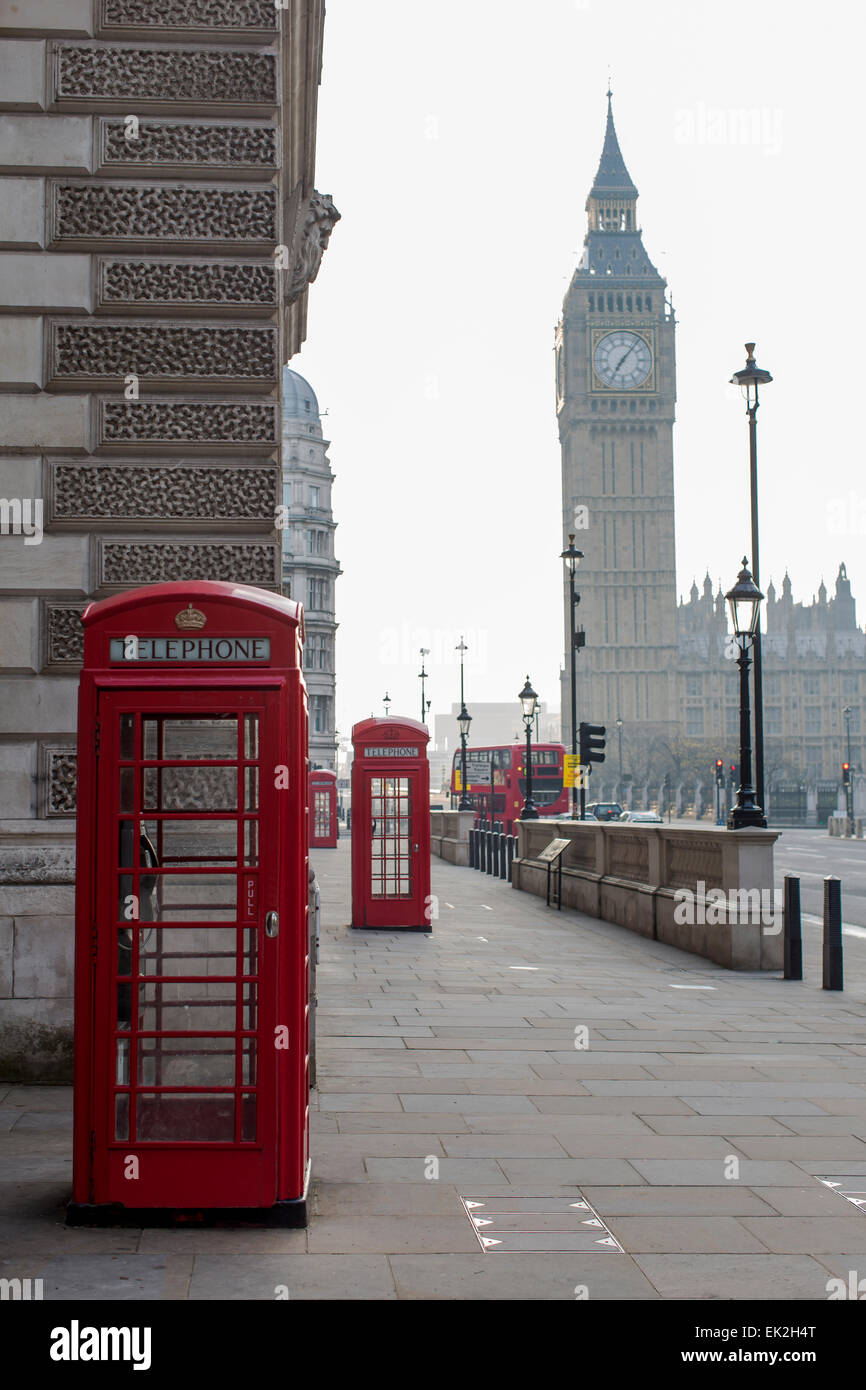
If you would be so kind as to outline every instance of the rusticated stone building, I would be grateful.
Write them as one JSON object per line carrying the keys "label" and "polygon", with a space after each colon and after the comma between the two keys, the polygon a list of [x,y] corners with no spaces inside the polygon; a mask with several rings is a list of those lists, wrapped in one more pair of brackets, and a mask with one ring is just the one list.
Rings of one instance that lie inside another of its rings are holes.
{"label": "rusticated stone building", "polygon": [[306,635],[303,667],[309,700],[309,766],[336,771],[335,708],[335,584],[341,571],[334,552],[335,523],[332,506],[333,475],[327,453],[329,441],[324,439],[317,398],[311,386],[300,374],[286,367],[283,372],[282,415],[282,463],[284,516],[282,569],[283,592],[304,604]]}
{"label": "rusticated stone building", "polygon": [[88,600],[151,582],[190,578],[226,579],[280,589],[280,382],[282,365],[304,341],[308,283],[315,278],[337,211],[314,187],[315,128],[324,16],[323,0],[102,0],[0,0],[0,796],[0,1060],[6,1075],[65,1076],[70,1059],[76,691],[81,651],[80,613]]}

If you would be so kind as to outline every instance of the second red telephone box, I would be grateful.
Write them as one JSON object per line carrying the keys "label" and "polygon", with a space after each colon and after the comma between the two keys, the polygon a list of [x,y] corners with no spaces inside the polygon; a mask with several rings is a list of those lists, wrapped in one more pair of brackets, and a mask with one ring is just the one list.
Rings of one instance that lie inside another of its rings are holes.
{"label": "second red telephone box", "polygon": [[352,850],[353,926],[431,930],[429,768],[426,749],[430,737],[426,726],[412,719],[370,718],[352,727],[354,754],[352,770]]}
{"label": "second red telephone box", "polygon": [[314,769],[309,772],[309,843],[311,848],[336,848],[338,836],[337,825],[337,802],[336,773],[326,769]]}

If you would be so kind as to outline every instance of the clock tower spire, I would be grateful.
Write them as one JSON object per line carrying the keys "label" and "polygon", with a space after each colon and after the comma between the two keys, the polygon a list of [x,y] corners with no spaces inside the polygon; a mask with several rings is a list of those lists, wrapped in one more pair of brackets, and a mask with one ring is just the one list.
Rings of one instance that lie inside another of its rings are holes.
{"label": "clock tower spire", "polygon": [[612,108],[612,91],[607,92],[608,105],[605,137],[597,173],[586,203],[590,231],[623,231],[636,229],[636,204],[638,192],[627,170],[620,148],[614,124]]}
{"label": "clock tower spire", "polygon": [[[562,456],[563,540],[573,531],[584,558],[580,569],[581,617],[586,643],[577,657],[577,719],[611,726],[622,717],[634,746],[642,736],[670,735],[677,726],[675,685],[677,649],[672,437],[675,409],[674,319],[664,280],[647,255],[637,221],[637,189],[625,164],[614,123],[610,90],[601,159],[586,201],[587,225],[582,258],[570,281],[556,333],[556,400]],[[563,739],[570,744],[570,624],[566,584],[565,647],[562,694]]]}

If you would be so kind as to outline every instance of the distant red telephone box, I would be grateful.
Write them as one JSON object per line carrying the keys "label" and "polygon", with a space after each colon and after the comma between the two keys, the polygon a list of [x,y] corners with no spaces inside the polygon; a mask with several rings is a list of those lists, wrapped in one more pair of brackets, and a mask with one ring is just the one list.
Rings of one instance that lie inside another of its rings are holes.
{"label": "distant red telephone box", "polygon": [[308,1175],[308,980],[306,767],[307,711],[301,664],[303,617],[300,605],[262,589],[216,582],[163,583],[87,606],[79,708],[76,942],[74,1192],[67,1218],[71,1224],[146,1222],[157,1218],[206,1220],[216,1212],[261,1217],[264,1209],[283,1224],[305,1225]]}
{"label": "distant red telephone box", "polygon": [[313,769],[309,775],[309,843],[311,848],[336,848],[338,835],[337,820],[337,798],[336,773],[325,769]]}
{"label": "distant red telephone box", "polygon": [[426,726],[412,719],[374,718],[359,722],[352,730],[354,754],[352,772],[352,853],[353,927],[431,929],[429,770],[426,748],[430,737]]}

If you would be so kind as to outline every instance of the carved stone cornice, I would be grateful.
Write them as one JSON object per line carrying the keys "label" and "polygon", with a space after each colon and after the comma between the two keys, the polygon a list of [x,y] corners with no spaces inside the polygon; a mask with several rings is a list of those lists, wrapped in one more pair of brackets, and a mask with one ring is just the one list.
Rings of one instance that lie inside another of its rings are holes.
{"label": "carved stone cornice", "polygon": [[122,258],[100,257],[96,262],[96,309],[101,313],[132,312],[138,314],[191,314],[212,311],[226,316],[255,314],[272,315],[277,309],[277,272],[272,262],[261,260],[209,260],[127,256]]}
{"label": "carved stone cornice", "polygon": [[226,539],[207,541],[173,539],[160,540],[150,537],[119,540],[94,537],[94,571],[92,589],[107,592],[148,584],[195,579],[210,579],[249,584],[280,591],[281,555],[279,541],[262,540],[233,542]]}
{"label": "carved stone cornice", "polygon": [[68,111],[114,110],[120,114],[155,110],[267,115],[275,110],[278,102],[277,54],[248,48],[235,49],[223,47],[186,48],[56,40],[49,43],[52,109]]}
{"label": "carved stone cornice", "polygon": [[96,399],[97,452],[198,452],[209,453],[220,450],[273,453],[279,444],[279,406],[276,401],[235,399],[228,401],[209,399],[177,399],[148,396],[130,403],[121,396],[103,396]]}
{"label": "carved stone cornice", "polygon": [[280,472],[275,464],[264,462],[179,460],[161,461],[89,461],[53,459],[47,461],[45,484],[48,523],[53,527],[71,527],[77,530],[127,526],[140,529],[143,524],[184,529],[192,526],[272,531],[279,498]]}
{"label": "carved stone cornice", "polygon": [[38,769],[39,815],[47,818],[60,817],[74,817],[76,808],[77,778],[77,746],[75,742],[54,744],[40,743]]}
{"label": "carved stone cornice", "polygon": [[67,673],[71,670],[80,668],[83,658],[83,628],[80,620],[86,604],[56,602],[52,600],[42,600],[40,604],[40,626],[41,668],[43,672]]}
{"label": "carved stone cornice", "polygon": [[110,174],[212,176],[271,177],[279,167],[279,129],[271,123],[247,121],[140,118],[133,139],[125,119],[112,116],[97,118],[96,170]]}
{"label": "carved stone cornice", "polygon": [[278,190],[272,186],[242,187],[230,182],[187,183],[164,181],[110,183],[100,180],[49,178],[47,188],[49,249],[117,250],[138,249],[147,254],[157,245],[173,250],[206,249],[210,253],[261,250],[271,256],[279,240]]}
{"label": "carved stone cornice", "polygon": [[126,38],[152,38],[157,32],[161,39],[170,35],[189,40],[209,39],[265,43],[275,39],[278,23],[278,12],[274,0],[97,0],[96,24],[98,35],[109,39]]}
{"label": "carved stone cornice", "polygon": [[173,319],[137,322],[126,320],[68,320],[49,318],[46,325],[46,383],[56,389],[78,389],[90,386],[123,388],[131,374],[144,386],[150,384],[165,388],[175,385],[188,390],[190,386],[274,390],[280,375],[278,329],[260,324],[179,323]]}

